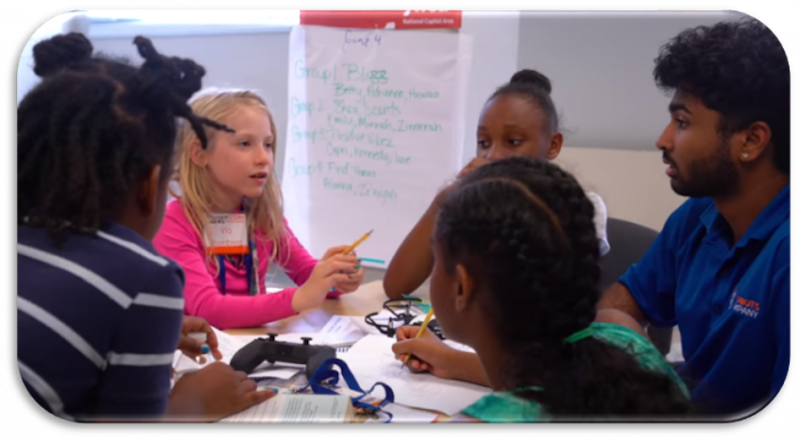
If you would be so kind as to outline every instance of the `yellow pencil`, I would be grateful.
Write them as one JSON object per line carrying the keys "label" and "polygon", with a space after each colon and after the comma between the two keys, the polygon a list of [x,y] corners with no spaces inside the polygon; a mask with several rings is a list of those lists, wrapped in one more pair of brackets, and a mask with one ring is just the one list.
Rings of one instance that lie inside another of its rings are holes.
{"label": "yellow pencil", "polygon": [[351,252],[359,245],[365,240],[369,237],[374,230],[370,230],[370,231],[366,233],[343,252],[343,254],[348,254]]}
{"label": "yellow pencil", "polygon": [[[432,307],[428,312],[415,338],[416,339],[420,338],[423,334],[429,323],[434,312]],[[401,368],[407,363],[411,355],[412,354],[406,354],[403,361]]]}

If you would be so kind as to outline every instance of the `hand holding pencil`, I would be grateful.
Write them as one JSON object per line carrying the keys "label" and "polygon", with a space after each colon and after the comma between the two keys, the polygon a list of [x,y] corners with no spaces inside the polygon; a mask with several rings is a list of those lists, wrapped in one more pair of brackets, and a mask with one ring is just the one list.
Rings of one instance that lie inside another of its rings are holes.
{"label": "hand holding pencil", "polygon": [[356,259],[354,268],[355,272],[348,274],[347,280],[335,284],[331,291],[332,292],[338,291],[343,294],[351,293],[358,289],[363,281],[365,270],[362,266],[355,253],[355,249],[371,235],[372,229],[349,246],[345,247],[343,251],[341,246],[329,249],[325,256],[330,256],[341,253],[342,255],[351,256]]}
{"label": "hand holding pencil", "polygon": [[396,336],[398,341],[392,347],[395,358],[401,361],[411,371],[415,373],[427,372],[437,377],[447,379],[457,379],[460,366],[459,351],[446,344],[433,332],[425,326],[404,326],[397,329]]}
{"label": "hand holding pencil", "polygon": [[371,231],[350,245],[343,245],[330,248],[315,266],[307,281],[297,289],[292,298],[292,307],[294,311],[299,312],[321,306],[325,298],[337,291],[344,294],[356,291],[363,280],[364,271],[353,250],[370,235]]}
{"label": "hand holding pencil", "polygon": [[[424,320],[415,337],[415,339],[420,339],[427,329],[434,312],[432,307],[428,312]],[[403,357],[403,362],[401,367],[406,365],[411,355],[412,354],[406,354],[404,358]]]}

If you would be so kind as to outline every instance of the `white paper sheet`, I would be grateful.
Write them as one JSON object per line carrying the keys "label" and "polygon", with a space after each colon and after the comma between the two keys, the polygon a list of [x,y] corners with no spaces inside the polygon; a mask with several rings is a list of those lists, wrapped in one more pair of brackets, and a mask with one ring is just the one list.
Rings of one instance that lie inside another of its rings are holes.
{"label": "white paper sheet", "polygon": [[343,346],[350,346],[352,345],[368,334],[364,329],[356,324],[357,321],[363,321],[363,317],[343,316],[334,315],[320,331],[318,335],[317,344],[325,345],[334,347]]}
{"label": "white paper sheet", "polygon": [[349,397],[340,395],[285,394],[281,393],[272,398],[235,415],[220,420],[221,423],[259,423],[263,422],[278,423],[343,423],[346,416]]}
{"label": "white paper sheet", "polygon": [[450,415],[457,413],[490,392],[488,388],[460,381],[440,379],[430,374],[415,374],[403,367],[400,361],[395,359],[391,347],[396,340],[387,337],[370,335],[363,338],[347,352],[337,356],[346,362],[362,387],[369,387],[376,382],[384,382],[393,389],[395,396],[395,403],[416,408],[434,410]]}
{"label": "white paper sheet", "polygon": [[[413,409],[394,403],[385,405],[384,410],[392,414],[392,419],[390,424],[401,423],[432,423],[438,416],[438,414],[426,411]],[[383,423],[389,416],[379,413],[377,418],[365,420],[365,423]]]}

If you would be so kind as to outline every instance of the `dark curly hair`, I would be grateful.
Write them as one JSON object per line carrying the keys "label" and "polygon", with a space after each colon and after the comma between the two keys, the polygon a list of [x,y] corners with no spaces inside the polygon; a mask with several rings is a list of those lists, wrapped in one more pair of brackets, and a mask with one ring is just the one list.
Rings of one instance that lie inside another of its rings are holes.
{"label": "dark curly hair", "polygon": [[18,224],[47,228],[56,243],[60,246],[69,230],[88,233],[95,233],[103,220],[111,218],[121,209],[131,188],[155,165],[162,165],[162,180],[169,177],[178,116],[188,120],[205,147],[207,141],[203,125],[230,131],[227,127],[193,114],[186,101],[201,87],[204,68],[190,60],[159,55],[148,38],[136,37],[134,42],[145,61],[138,70],[125,60],[92,55],[93,47],[84,34],[70,33],[39,42],[33,49],[35,63],[34,72],[44,79],[19,103],[17,120],[18,154]]}
{"label": "dark curly hair", "polygon": [[506,95],[516,95],[528,100],[532,104],[541,110],[547,119],[549,124],[549,129],[551,133],[555,132],[559,130],[559,120],[554,103],[550,95],[552,88],[550,80],[546,76],[535,70],[529,69],[524,69],[515,73],[508,83],[498,88],[491,96],[487,102],[499,96]]}
{"label": "dark curly hair", "polygon": [[746,128],[755,121],[763,121],[771,127],[774,151],[773,162],[778,170],[788,175],[790,171],[789,153],[790,143],[790,80],[788,60],[782,46],[776,36],[763,24],[753,19],[744,19],[736,22],[722,22],[712,26],[701,26],[684,31],[662,47],[656,60],[653,75],[658,86],[664,91],[683,90],[702,101],[705,106],[721,114],[719,131],[724,136]]}
{"label": "dark curly hair", "polygon": [[561,420],[631,416],[645,417],[686,414],[689,410],[688,399],[666,374],[643,369],[631,354],[602,340],[590,338],[571,344],[563,343],[566,337],[589,326],[595,319],[599,292],[597,286],[600,273],[593,205],[573,176],[547,161],[513,157],[482,166],[458,182],[456,188],[442,200],[433,240],[441,247],[445,271],[452,272],[459,263],[474,277],[476,302],[487,311],[497,336],[511,355],[503,387],[510,390],[522,386],[543,385],[543,392],[519,392],[519,396],[539,402],[552,418]]}

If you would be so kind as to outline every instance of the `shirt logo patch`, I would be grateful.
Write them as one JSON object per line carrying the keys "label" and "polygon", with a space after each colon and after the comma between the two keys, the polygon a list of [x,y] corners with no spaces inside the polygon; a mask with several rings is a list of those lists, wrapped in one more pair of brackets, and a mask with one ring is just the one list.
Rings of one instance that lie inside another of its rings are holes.
{"label": "shirt logo patch", "polygon": [[728,308],[742,315],[756,319],[760,311],[760,305],[758,302],[739,296],[737,290],[735,289],[731,297]]}

